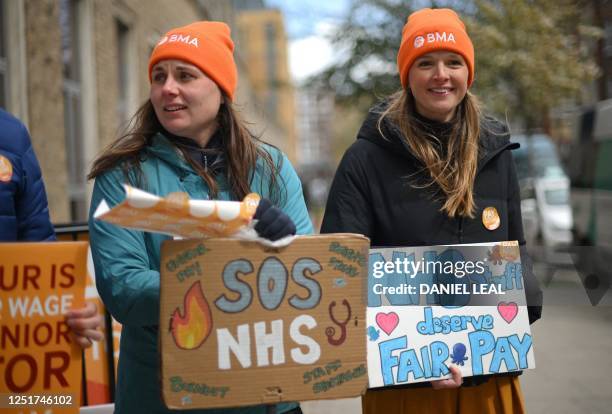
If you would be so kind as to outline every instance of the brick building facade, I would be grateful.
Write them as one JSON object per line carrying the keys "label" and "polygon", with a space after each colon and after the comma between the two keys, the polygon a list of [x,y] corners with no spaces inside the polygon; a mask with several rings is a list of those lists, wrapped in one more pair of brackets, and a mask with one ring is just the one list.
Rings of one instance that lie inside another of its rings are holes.
{"label": "brick building facade", "polygon": [[[161,35],[171,28],[199,20],[222,20],[229,23],[236,38],[233,7],[226,1],[160,0],[0,0],[1,23],[0,40],[0,105],[23,120],[29,128],[46,185],[52,219],[55,224],[86,220],[91,184],[85,178],[92,162],[100,151],[115,138],[148,95],[147,67],[149,54]],[[239,50],[235,54],[239,69],[239,81],[236,102],[255,132],[263,135],[265,140],[285,149],[285,138],[272,120],[268,121],[264,105],[259,104],[251,86]]]}

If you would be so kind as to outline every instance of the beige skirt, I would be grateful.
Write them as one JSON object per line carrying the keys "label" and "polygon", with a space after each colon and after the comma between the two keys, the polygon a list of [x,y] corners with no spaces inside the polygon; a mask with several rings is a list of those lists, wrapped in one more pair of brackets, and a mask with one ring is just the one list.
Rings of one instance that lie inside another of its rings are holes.
{"label": "beige skirt", "polygon": [[435,390],[431,388],[414,388],[388,389],[376,391],[368,391],[362,399],[363,414],[406,414],[410,413],[425,414],[525,414],[523,397],[518,376],[499,376],[490,378],[487,382],[478,386],[452,389]]}

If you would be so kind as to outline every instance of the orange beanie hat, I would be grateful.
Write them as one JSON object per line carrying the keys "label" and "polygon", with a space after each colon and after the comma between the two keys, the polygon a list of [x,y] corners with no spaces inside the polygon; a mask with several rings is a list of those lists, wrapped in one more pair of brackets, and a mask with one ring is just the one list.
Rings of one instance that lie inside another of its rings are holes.
{"label": "orange beanie hat", "polygon": [[402,32],[402,39],[397,59],[401,83],[404,89],[408,87],[408,73],[413,63],[418,57],[431,52],[442,50],[448,50],[462,55],[466,62],[469,70],[468,87],[472,84],[474,77],[474,50],[473,45],[466,31],[464,24],[456,13],[449,9],[435,9],[425,8],[411,14],[408,18]]}
{"label": "orange beanie hat", "polygon": [[160,61],[168,59],[176,59],[185,61],[196,66],[215,82],[232,101],[237,83],[237,69],[233,56],[234,44],[230,36],[230,29],[227,24],[220,22],[204,21],[173,29],[166,33],[158,43],[153,51],[149,61],[148,71],[150,82],[153,66]]}

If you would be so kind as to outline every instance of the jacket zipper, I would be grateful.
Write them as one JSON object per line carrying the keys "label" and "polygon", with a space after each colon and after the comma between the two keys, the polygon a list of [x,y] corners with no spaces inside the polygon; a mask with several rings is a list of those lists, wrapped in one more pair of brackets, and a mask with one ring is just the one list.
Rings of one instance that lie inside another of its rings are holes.
{"label": "jacket zipper", "polygon": [[204,161],[205,172],[208,172],[208,166],[207,155],[203,153],[201,153],[202,159],[203,163]]}

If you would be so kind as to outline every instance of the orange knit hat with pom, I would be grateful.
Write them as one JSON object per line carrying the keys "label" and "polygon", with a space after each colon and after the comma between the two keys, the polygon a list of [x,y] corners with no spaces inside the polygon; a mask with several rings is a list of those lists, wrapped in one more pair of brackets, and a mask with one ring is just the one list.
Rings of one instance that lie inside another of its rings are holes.
{"label": "orange knit hat with pom", "polygon": [[222,91],[233,101],[237,80],[237,69],[233,56],[234,44],[231,38],[229,25],[221,22],[206,21],[204,22],[196,22],[189,25],[173,29],[166,33],[158,43],[153,51],[149,61],[148,71],[150,82],[153,66],[161,60],[175,59],[185,61],[196,66],[217,84]]}
{"label": "orange knit hat with pom", "polygon": [[468,87],[472,84],[474,77],[474,50],[473,45],[466,31],[465,25],[454,11],[449,9],[435,9],[425,8],[411,14],[408,18],[402,32],[402,39],[397,59],[401,82],[404,89],[408,87],[408,73],[415,60],[422,55],[435,51],[446,50],[460,54],[465,60],[469,70]]}

